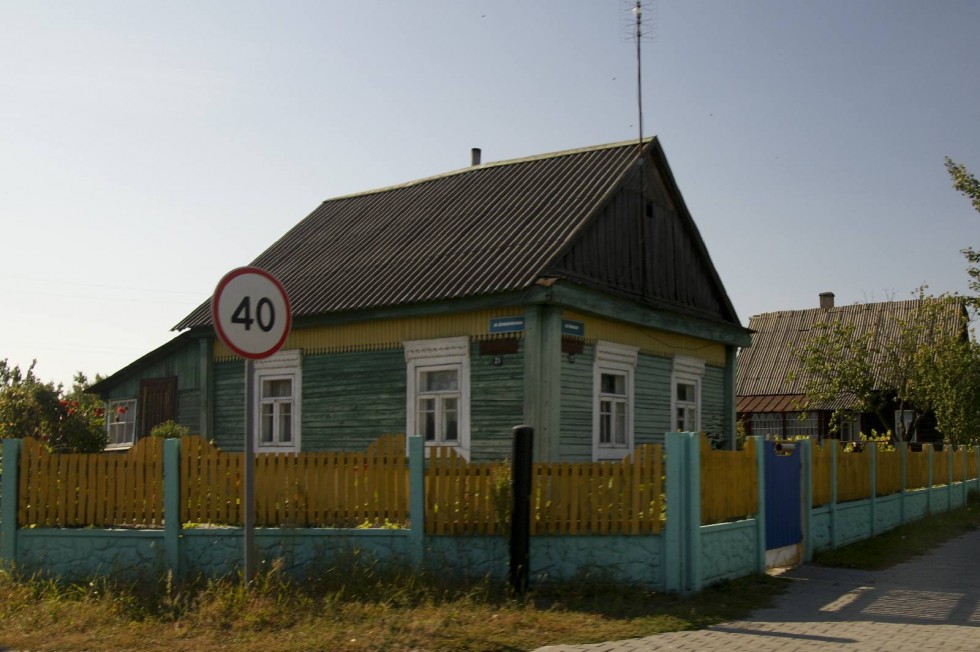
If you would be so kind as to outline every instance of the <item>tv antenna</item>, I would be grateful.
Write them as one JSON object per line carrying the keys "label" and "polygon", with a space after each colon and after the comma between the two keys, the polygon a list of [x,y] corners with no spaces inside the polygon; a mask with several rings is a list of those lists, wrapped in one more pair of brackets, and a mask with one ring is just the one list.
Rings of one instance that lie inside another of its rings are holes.
{"label": "tv antenna", "polygon": [[644,3],[640,0],[635,0],[631,9],[632,18],[630,22],[630,38],[635,39],[636,52],[637,114],[638,136],[638,149],[642,151],[643,143],[643,133],[642,72],[642,51],[641,44],[644,39],[652,39],[654,35],[656,5],[648,2],[645,7],[650,10],[644,13]]}

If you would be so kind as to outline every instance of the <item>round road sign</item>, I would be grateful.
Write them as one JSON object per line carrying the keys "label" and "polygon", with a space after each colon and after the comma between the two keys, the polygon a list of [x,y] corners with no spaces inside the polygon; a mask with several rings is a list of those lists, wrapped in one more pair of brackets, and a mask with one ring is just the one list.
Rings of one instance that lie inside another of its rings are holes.
{"label": "round road sign", "polygon": [[264,270],[253,267],[242,267],[231,271],[223,277],[216,287],[211,303],[212,317],[218,337],[235,353],[248,359],[262,359],[272,355],[282,347],[289,333],[291,325],[291,308],[284,288],[276,278]]}

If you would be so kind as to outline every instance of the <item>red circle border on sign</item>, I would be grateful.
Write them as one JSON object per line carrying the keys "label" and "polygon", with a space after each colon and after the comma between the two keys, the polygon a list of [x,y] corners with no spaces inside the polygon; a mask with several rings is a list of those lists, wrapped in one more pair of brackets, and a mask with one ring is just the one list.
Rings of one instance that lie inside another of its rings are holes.
{"label": "red circle border on sign", "polygon": [[[211,299],[211,314],[215,330],[220,340],[236,354],[242,357],[255,360],[267,358],[274,354],[283,346],[291,331],[292,319],[292,311],[290,302],[284,286],[275,276],[263,269],[256,267],[240,267],[228,272],[218,283]],[[231,281],[245,274],[254,274],[262,276],[274,284],[281,294],[286,307],[286,326],[282,336],[276,344],[265,352],[253,353],[244,351],[235,345],[224,331],[218,318],[218,306],[221,294]]]}

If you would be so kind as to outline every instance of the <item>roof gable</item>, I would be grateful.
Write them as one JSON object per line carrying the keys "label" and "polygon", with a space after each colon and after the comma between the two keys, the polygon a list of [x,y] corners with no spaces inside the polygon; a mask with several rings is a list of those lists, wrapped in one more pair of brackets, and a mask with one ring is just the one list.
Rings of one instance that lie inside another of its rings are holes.
{"label": "roof gable", "polygon": [[[541,277],[575,268],[556,263],[582,235],[584,229],[636,168],[637,146],[635,141],[504,162],[479,165],[407,184],[326,201],[251,263],[274,274],[286,286],[295,318],[492,294],[527,289]],[[208,303],[202,304],[174,328],[178,329],[211,325]],[[719,310],[712,317],[738,324],[734,311]],[[643,149],[663,157],[654,138]],[[718,280],[716,289],[731,308]]]}

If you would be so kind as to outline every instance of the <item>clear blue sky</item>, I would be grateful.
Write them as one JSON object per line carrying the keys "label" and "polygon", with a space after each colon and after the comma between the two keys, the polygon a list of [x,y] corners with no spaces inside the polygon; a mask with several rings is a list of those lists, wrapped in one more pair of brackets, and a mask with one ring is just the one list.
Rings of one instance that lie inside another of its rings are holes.
{"label": "clear blue sky", "polygon": [[[170,328],[208,296],[224,272],[248,262],[326,198],[421,178],[466,166],[473,146],[493,161],[629,139],[637,136],[634,43],[629,38],[630,2],[623,0],[537,0],[321,2],[308,1],[24,2],[0,4],[0,357],[24,366],[37,357],[40,377],[68,383],[74,371],[109,374],[171,338]],[[924,282],[935,292],[967,290],[961,247],[980,246],[980,216],[951,187],[942,160],[947,154],[980,174],[980,3],[974,1],[830,0],[661,0],[645,3],[648,22],[643,48],[645,133],[660,136],[675,177],[743,323],[759,312],[816,306],[819,291],[835,291],[838,303],[908,298]]]}

